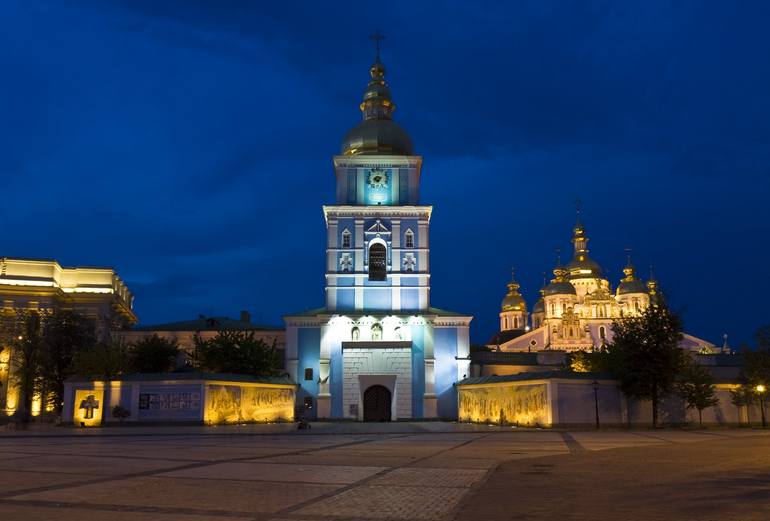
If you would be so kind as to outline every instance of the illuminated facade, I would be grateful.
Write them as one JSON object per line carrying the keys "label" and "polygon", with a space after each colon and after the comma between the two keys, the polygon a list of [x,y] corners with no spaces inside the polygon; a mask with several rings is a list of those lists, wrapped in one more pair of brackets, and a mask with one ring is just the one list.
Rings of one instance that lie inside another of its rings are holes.
{"label": "illuminated facade", "polygon": [[[75,311],[94,321],[97,336],[104,337],[112,328],[126,327],[138,321],[132,309],[133,297],[127,287],[112,268],[79,267],[67,268],[52,260],[0,257],[0,344],[0,385],[0,409],[7,414],[13,413],[18,406],[18,393],[13,377],[11,345],[12,337],[17,334],[17,312],[35,310],[43,315],[55,308]],[[38,397],[33,403],[33,414],[40,414],[40,401]]]}
{"label": "illuminated facade", "polygon": [[360,106],[364,120],[345,136],[340,154],[333,158],[337,204],[323,207],[327,230],[325,307],[286,317],[286,370],[301,385],[297,400],[308,408],[312,417],[369,420],[390,420],[409,418],[456,417],[457,405],[455,382],[468,374],[470,317],[430,307],[429,225],[433,207],[420,204],[419,194],[422,158],[414,154],[410,137],[391,119],[395,106],[384,78],[385,70],[378,58],[370,69],[371,78]]}
{"label": "illuminated facade", "polygon": [[[63,421],[78,426],[89,427],[98,426],[104,423],[188,423],[221,424],[267,422],[292,422],[294,418],[296,385],[283,379],[262,379],[241,375],[194,373],[169,373],[165,374],[126,374],[121,379],[108,382],[72,379],[65,382]],[[123,416],[114,414],[116,406],[123,410]]]}
{"label": "illuminated facade", "polygon": [[[513,278],[508,285],[508,292],[502,302],[500,316],[500,331],[488,342],[489,346],[500,351],[529,352],[548,350],[579,351],[590,351],[612,341],[612,321],[623,316],[633,316],[641,313],[660,296],[657,280],[651,279],[644,283],[636,274],[630,258],[623,270],[624,275],[614,292],[601,266],[590,257],[588,246],[589,238],[583,224],[578,222],[573,230],[572,242],[574,247],[573,258],[563,267],[560,262],[553,270],[554,278],[539,291],[541,295],[529,314],[518,283]],[[679,346],[690,351],[714,352],[718,350],[714,345],[691,335],[684,334]]]}

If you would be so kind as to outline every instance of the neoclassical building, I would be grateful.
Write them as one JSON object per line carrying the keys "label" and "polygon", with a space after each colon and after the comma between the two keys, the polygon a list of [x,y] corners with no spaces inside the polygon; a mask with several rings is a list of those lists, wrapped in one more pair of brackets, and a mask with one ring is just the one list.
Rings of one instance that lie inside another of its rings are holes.
{"label": "neoclassical building", "polygon": [[408,418],[455,418],[458,410],[455,383],[469,374],[469,324],[472,317],[430,307],[429,229],[433,206],[422,205],[419,198],[422,157],[415,154],[409,135],[391,118],[395,108],[385,77],[385,69],[378,57],[370,69],[370,78],[360,108],[364,119],[345,135],[340,153],[333,158],[336,187],[336,204],[322,207],[327,229],[325,305],[321,308],[286,316],[286,371],[300,386],[297,400],[309,410],[310,416],[378,421]]}
{"label": "neoclassical building", "polygon": [[[508,284],[508,291],[501,304],[500,321],[500,331],[488,341],[488,346],[498,351],[531,352],[550,350],[575,351],[590,351],[612,341],[612,321],[622,316],[633,316],[642,312],[660,296],[658,282],[653,278],[645,282],[638,277],[629,257],[621,278],[614,290],[600,265],[589,256],[588,237],[584,226],[579,220],[573,230],[572,242],[574,250],[571,260],[564,266],[559,261],[553,271],[554,278],[540,290],[540,296],[530,314],[515,277]],[[679,346],[690,351],[716,351],[713,344],[685,333]]]}
{"label": "neoclassical building", "polygon": [[[0,257],[0,358],[0,410],[10,415],[18,407],[18,391],[13,373],[12,336],[19,334],[18,311],[34,311],[44,314],[56,308],[78,312],[93,322],[97,336],[102,339],[108,336],[112,328],[123,329],[137,322],[137,318],[133,310],[133,297],[127,286],[112,268],[92,267],[63,267],[56,260]],[[40,413],[40,400],[36,398],[33,404],[33,414]]]}

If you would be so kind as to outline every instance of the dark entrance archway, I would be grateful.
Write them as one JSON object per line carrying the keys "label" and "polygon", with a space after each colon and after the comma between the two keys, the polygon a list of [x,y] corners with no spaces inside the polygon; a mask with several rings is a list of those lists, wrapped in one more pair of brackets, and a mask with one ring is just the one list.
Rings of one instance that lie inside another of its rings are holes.
{"label": "dark entrance archway", "polygon": [[370,422],[379,421],[391,421],[391,406],[392,398],[391,393],[386,387],[379,385],[373,385],[366,389],[363,399],[364,421]]}

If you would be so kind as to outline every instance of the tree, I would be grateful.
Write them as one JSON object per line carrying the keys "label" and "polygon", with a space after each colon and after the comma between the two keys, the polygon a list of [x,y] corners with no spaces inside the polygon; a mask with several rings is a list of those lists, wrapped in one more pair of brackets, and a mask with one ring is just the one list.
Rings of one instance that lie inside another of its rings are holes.
{"label": "tree", "polygon": [[192,356],[194,365],[199,369],[212,372],[244,374],[256,376],[274,376],[279,374],[282,366],[279,354],[275,347],[275,343],[269,345],[261,339],[256,338],[254,332],[236,331],[220,331],[216,336],[208,340],[203,340],[197,335],[194,339],[195,348]]}
{"label": "tree", "polygon": [[770,345],[766,348],[759,347],[757,350],[747,350],[743,352],[744,363],[743,376],[748,384],[753,387],[761,384],[766,386],[770,386]]}
{"label": "tree", "polygon": [[699,416],[699,427],[702,428],[702,412],[705,408],[715,406],[719,401],[716,395],[716,388],[713,382],[713,378],[710,372],[707,368],[697,364],[693,360],[689,360],[685,365],[675,385],[676,391],[682,398],[685,402],[688,409],[693,408],[697,409]]}
{"label": "tree", "polygon": [[746,407],[747,422],[750,427],[751,423],[749,412],[751,404],[753,403],[754,394],[752,389],[748,384],[743,384],[738,387],[730,390],[731,400],[732,404],[738,407]]}
{"label": "tree", "polygon": [[122,374],[131,370],[131,360],[129,347],[118,338],[95,344],[89,348],[78,351],[75,355],[73,362],[73,374],[90,377],[99,380],[113,380]]}
{"label": "tree", "polygon": [[73,374],[73,362],[77,352],[90,349],[95,343],[95,335],[94,324],[83,316],[72,311],[55,309],[44,318],[41,341],[41,350],[39,359],[42,402],[51,405],[56,413],[60,414],[63,406],[64,394],[64,381]]}
{"label": "tree", "polygon": [[160,337],[155,333],[152,336],[144,338],[132,344],[129,349],[130,366],[132,371],[144,373],[157,373],[168,372],[172,370],[176,367],[176,361],[179,351],[178,342]]}
{"label": "tree", "polygon": [[606,360],[609,368],[619,379],[622,390],[627,396],[638,399],[646,399],[652,401],[652,426],[657,427],[659,400],[672,391],[677,374],[682,370],[686,355],[678,346],[681,335],[681,320],[662,302],[648,308],[638,316],[622,317],[613,321],[613,340],[607,347]]}
{"label": "tree", "polygon": [[41,317],[37,311],[19,311],[18,318],[20,323],[19,334],[12,342],[12,350],[10,356],[10,373],[14,375],[15,383],[18,387],[19,393],[17,408],[17,413],[24,424],[30,423],[33,398],[36,392],[40,392],[40,356],[42,340],[41,327]]}

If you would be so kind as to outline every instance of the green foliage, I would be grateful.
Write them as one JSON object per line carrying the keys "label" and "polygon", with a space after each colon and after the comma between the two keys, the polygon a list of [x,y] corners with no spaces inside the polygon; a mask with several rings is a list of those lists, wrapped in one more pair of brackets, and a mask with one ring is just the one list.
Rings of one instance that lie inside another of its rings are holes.
{"label": "green foliage", "polygon": [[677,380],[675,385],[676,391],[686,403],[687,408],[693,408],[697,409],[699,416],[699,424],[702,428],[702,412],[705,408],[715,406],[719,401],[716,395],[716,388],[713,382],[713,378],[709,370],[705,367],[699,365],[690,359],[685,365]]}
{"label": "green foliage", "polygon": [[279,354],[274,344],[269,345],[261,339],[256,338],[254,332],[238,331],[220,331],[216,336],[208,340],[203,340],[198,336],[194,337],[195,348],[192,356],[194,365],[201,370],[210,372],[244,374],[256,376],[274,376],[279,374],[282,365]]}
{"label": "green foliage", "polygon": [[89,350],[95,343],[95,337],[94,324],[78,313],[66,310],[56,310],[46,316],[43,325],[41,340],[39,363],[41,386],[41,394],[47,403],[53,405],[55,412],[60,413],[63,406],[64,381],[73,374],[73,363],[76,353],[81,350]]}
{"label": "green foliage", "polygon": [[665,304],[661,303],[647,308],[640,316],[617,318],[613,323],[613,342],[607,346],[606,355],[607,366],[617,377],[620,382],[622,390],[628,397],[652,401],[653,426],[657,426],[659,401],[673,390],[676,378],[684,366],[686,354],[678,347],[682,328],[681,321],[678,316],[669,310]]}
{"label": "green foliage", "polygon": [[575,351],[577,352],[568,353],[564,369],[570,372],[580,373],[585,372],[598,372],[607,370],[605,360],[604,361],[605,354],[600,352]]}
{"label": "green foliage", "polygon": [[741,384],[738,388],[729,390],[732,404],[738,407],[746,407],[747,416],[747,420],[750,426],[751,422],[749,415],[749,411],[754,399],[754,390],[747,384]]}
{"label": "green foliage", "polygon": [[743,376],[747,383],[753,387],[760,384],[770,387],[770,348],[760,348],[755,351],[748,350],[743,352],[744,361]]}
{"label": "green foliage", "polygon": [[157,373],[168,372],[176,368],[176,362],[179,351],[178,342],[159,337],[156,333],[151,336],[144,338],[132,344],[129,349],[129,361],[130,369],[135,372],[148,373]]}
{"label": "green foliage", "polygon": [[41,390],[40,362],[42,347],[42,324],[40,315],[35,311],[22,311],[17,314],[18,324],[16,330],[19,334],[12,341],[10,359],[11,372],[14,376],[15,382],[19,389],[19,401],[15,414],[25,424],[31,420],[31,410],[34,393]]}
{"label": "green foliage", "polygon": [[121,420],[121,421],[129,417],[130,417],[130,410],[127,409],[119,405],[115,405],[112,410],[112,417]]}
{"label": "green foliage", "polygon": [[73,362],[73,374],[90,377],[97,380],[112,380],[124,373],[131,371],[131,362],[129,346],[118,340],[110,340],[112,341],[98,343],[86,349],[80,350],[76,353]]}

